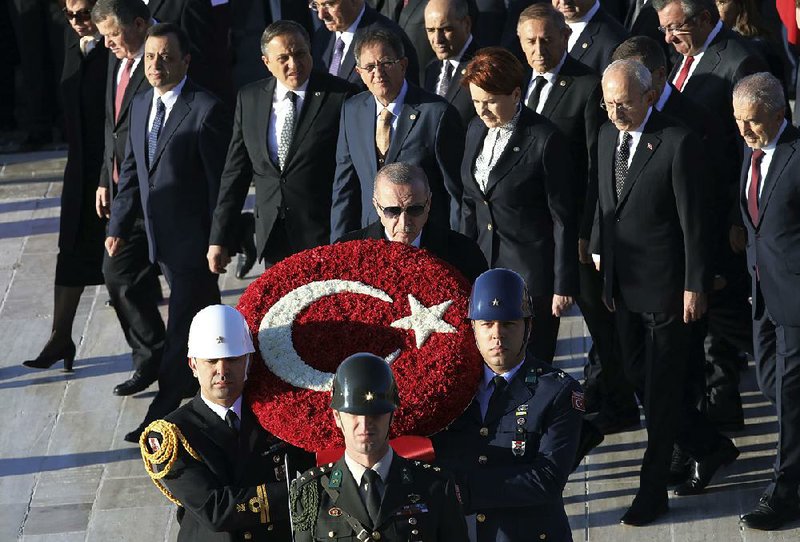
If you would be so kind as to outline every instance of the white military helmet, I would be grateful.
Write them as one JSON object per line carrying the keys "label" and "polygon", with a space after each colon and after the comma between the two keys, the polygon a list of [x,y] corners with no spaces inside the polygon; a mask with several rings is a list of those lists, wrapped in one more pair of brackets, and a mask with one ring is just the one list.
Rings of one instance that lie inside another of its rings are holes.
{"label": "white military helmet", "polygon": [[188,356],[192,358],[213,359],[236,357],[255,352],[249,329],[243,315],[234,308],[226,305],[212,305],[203,309],[196,314],[190,326],[188,344]]}

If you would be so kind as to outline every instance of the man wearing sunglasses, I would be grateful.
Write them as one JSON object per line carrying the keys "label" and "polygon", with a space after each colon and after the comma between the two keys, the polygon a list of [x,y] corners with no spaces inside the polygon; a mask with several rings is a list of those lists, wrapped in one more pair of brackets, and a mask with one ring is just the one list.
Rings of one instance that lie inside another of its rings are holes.
{"label": "man wearing sunglasses", "polygon": [[489,268],[484,256],[476,242],[461,234],[448,229],[427,224],[432,197],[426,174],[419,166],[399,162],[387,165],[380,170],[375,180],[372,203],[380,219],[365,228],[345,234],[339,241],[347,241],[361,239],[384,239],[425,249],[455,267],[472,283],[482,273]]}
{"label": "man wearing sunglasses", "polygon": [[738,369],[742,353],[741,343],[749,344],[751,339],[748,298],[749,284],[745,264],[743,230],[741,223],[733,224],[730,217],[739,217],[730,211],[735,207],[734,195],[739,176],[743,145],[734,120],[731,95],[735,83],[747,75],[769,69],[765,61],[751,50],[736,33],[722,26],[714,0],[652,0],[659,17],[659,28],[665,39],[681,56],[668,79],[681,94],[708,112],[712,118],[719,119],[721,133],[716,145],[719,158],[708,212],[712,219],[710,243],[711,271],[714,277],[714,289],[709,293],[707,319],[709,340],[706,356],[712,369],[707,378],[703,408],[714,423],[729,430],[741,429],[744,422],[738,387]]}

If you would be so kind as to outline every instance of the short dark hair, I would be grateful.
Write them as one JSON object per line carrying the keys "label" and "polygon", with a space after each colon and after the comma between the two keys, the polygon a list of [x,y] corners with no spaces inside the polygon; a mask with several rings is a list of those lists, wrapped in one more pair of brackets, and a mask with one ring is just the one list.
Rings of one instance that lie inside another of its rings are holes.
{"label": "short dark hair", "polygon": [[657,12],[661,11],[669,5],[673,3],[680,3],[684,14],[688,19],[696,16],[705,11],[709,13],[713,21],[719,20],[719,12],[716,6],[715,0],[652,0],[653,9]]}
{"label": "short dark hair", "polygon": [[516,88],[523,89],[525,81],[525,71],[520,61],[509,51],[501,47],[488,47],[478,50],[467,66],[460,83],[463,87],[468,88],[470,84],[474,84],[486,92],[493,94],[511,95]]}
{"label": "short dark hair", "polygon": [[360,60],[361,50],[368,45],[381,44],[390,48],[394,53],[397,59],[405,58],[405,50],[403,42],[400,36],[394,31],[388,28],[382,27],[361,31],[356,31],[355,38],[353,44],[354,55],[356,60],[356,65],[361,65]]}
{"label": "short dark hair", "polygon": [[152,18],[148,8],[142,0],[98,0],[91,11],[91,15],[92,21],[96,24],[112,17],[122,26],[131,26],[138,17],[148,22]]}
{"label": "short dark hair", "polygon": [[620,44],[615,50],[611,58],[611,61],[630,59],[637,59],[644,64],[651,73],[660,68],[666,68],[666,57],[659,43],[652,38],[647,36],[633,36]]}
{"label": "short dark hair", "polygon": [[185,57],[186,55],[190,53],[190,42],[187,34],[181,27],[173,23],[157,23],[148,29],[146,36],[146,38],[155,37],[164,37],[171,34],[175,36],[178,42],[181,55]]}
{"label": "short dark hair", "polygon": [[261,51],[263,56],[267,57],[267,46],[275,37],[289,35],[295,35],[301,37],[309,49],[311,47],[309,34],[305,28],[296,22],[289,20],[279,20],[268,25],[262,34],[260,42]]}

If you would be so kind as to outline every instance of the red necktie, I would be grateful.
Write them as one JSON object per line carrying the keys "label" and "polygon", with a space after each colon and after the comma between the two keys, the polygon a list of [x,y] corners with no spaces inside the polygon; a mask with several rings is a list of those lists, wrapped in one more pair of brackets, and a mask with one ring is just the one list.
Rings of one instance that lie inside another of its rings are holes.
{"label": "red necktie", "polygon": [[751,219],[754,226],[758,226],[759,216],[758,203],[760,186],[762,177],[760,168],[761,162],[765,154],[762,149],[757,149],[752,152],[751,165],[750,185],[747,196],[748,210]]}
{"label": "red necktie", "polygon": [[675,82],[675,86],[678,91],[682,91],[685,82],[688,77],[691,66],[693,64],[694,58],[693,56],[687,56],[679,73],[678,77]]}
{"label": "red necktie", "polygon": [[134,59],[128,59],[116,88],[115,101],[115,121],[117,121],[119,116],[122,103],[130,78]]}

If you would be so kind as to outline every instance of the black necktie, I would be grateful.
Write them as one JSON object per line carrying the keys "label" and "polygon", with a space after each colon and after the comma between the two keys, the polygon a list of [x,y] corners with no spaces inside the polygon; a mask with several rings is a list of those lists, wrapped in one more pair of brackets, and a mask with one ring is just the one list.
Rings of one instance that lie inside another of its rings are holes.
{"label": "black necktie", "polygon": [[621,195],[628,171],[628,162],[630,155],[630,144],[632,137],[629,132],[623,132],[623,138],[617,154],[615,165],[615,183],[617,200]]}
{"label": "black necktie", "polygon": [[364,481],[366,485],[366,495],[365,504],[374,528],[377,527],[377,521],[380,508],[381,499],[378,486],[378,482],[380,478],[379,474],[375,471],[371,469],[367,469],[362,476],[362,481]]}
{"label": "black necktie", "polygon": [[526,105],[530,109],[535,112],[538,108],[541,92],[547,81],[543,76],[537,76],[534,80],[534,87]]}
{"label": "black necktie", "polygon": [[489,413],[499,409],[502,402],[502,396],[508,384],[507,380],[503,376],[497,375],[493,378],[494,389],[488,404],[485,418],[489,417]]}
{"label": "black necktie", "polygon": [[229,409],[225,416],[225,420],[228,426],[234,431],[238,432],[239,426],[239,418],[233,410]]}

